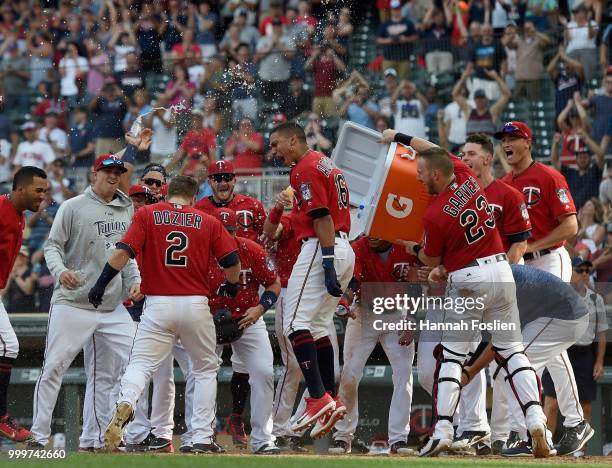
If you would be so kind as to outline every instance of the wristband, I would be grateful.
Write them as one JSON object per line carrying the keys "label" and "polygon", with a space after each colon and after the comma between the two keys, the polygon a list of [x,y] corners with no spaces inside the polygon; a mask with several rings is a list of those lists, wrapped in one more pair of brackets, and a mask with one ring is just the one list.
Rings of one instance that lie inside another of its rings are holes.
{"label": "wristband", "polygon": [[322,259],[323,267],[326,268],[333,268],[334,264],[334,247],[332,246],[330,247],[321,247],[322,255]]}
{"label": "wristband", "polygon": [[419,244],[418,244],[413,247],[413,251],[416,257],[417,256],[418,258],[418,254],[423,248],[423,246]]}
{"label": "wristband", "polygon": [[120,271],[115,269],[108,263],[106,263],[95,285],[104,289],[105,289],[112,280]]}
{"label": "wristband", "polygon": [[270,309],[276,302],[278,298],[278,297],[274,292],[270,291],[264,291],[260,299],[259,304],[263,306],[264,312]]}
{"label": "wristband", "polygon": [[411,142],[414,137],[400,132],[397,132],[394,137],[395,142],[403,144],[407,146],[411,146]]}
{"label": "wristband", "polygon": [[283,212],[283,210],[275,206],[270,211],[268,215],[268,219],[272,224],[277,225],[280,223]]}

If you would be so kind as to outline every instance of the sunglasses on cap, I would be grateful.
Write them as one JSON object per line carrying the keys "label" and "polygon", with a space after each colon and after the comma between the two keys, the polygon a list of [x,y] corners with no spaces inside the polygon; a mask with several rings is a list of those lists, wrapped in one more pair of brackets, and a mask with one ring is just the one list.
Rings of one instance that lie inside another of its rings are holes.
{"label": "sunglasses on cap", "polygon": [[590,275],[591,269],[587,267],[577,267],[579,268],[575,268],[574,271],[579,274],[589,273]]}
{"label": "sunglasses on cap", "polygon": [[143,179],[143,183],[149,186],[155,185],[157,187],[161,187],[163,182],[157,179],[151,178],[146,178],[148,179]]}
{"label": "sunglasses on cap", "polygon": [[229,182],[233,180],[235,176],[232,174],[215,174],[210,177],[216,182],[219,183],[223,181],[224,182]]}

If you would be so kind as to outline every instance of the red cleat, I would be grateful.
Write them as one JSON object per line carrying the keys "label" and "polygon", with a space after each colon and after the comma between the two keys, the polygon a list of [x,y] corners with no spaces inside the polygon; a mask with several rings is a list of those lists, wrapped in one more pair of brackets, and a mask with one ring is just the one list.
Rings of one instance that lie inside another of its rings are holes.
{"label": "red cleat", "polygon": [[232,437],[232,442],[235,447],[240,448],[247,448],[247,437],[245,431],[244,424],[241,415],[232,413],[228,418],[228,431]]}
{"label": "red cleat", "polygon": [[23,442],[31,438],[32,435],[30,431],[20,426],[11,416],[7,414],[0,418],[0,436],[1,436],[16,442]]}
{"label": "red cleat", "polygon": [[327,414],[331,415],[335,409],[335,403],[333,398],[326,392],[321,398],[315,398],[305,397],[306,405],[305,411],[302,415],[291,428],[292,431],[297,432],[301,432],[315,424],[317,420]]}
{"label": "red cleat", "polygon": [[317,420],[315,425],[310,434],[313,439],[319,439],[332,430],[336,423],[344,418],[347,412],[345,405],[341,401],[337,395],[334,399],[335,407],[333,412],[324,414],[322,417]]}

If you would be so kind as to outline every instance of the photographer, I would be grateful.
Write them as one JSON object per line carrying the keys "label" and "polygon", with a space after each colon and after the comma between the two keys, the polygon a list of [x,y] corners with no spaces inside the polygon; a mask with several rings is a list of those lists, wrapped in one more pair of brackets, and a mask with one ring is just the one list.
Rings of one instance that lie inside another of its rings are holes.
{"label": "photographer", "polygon": [[324,134],[326,132],[322,130],[318,113],[313,112],[308,115],[308,121],[305,127],[306,141],[309,147],[315,151],[321,152],[329,156],[330,151],[332,146],[331,137],[329,134],[327,138]]}
{"label": "photographer", "polygon": [[368,83],[365,79],[358,71],[354,70],[351,74],[350,78],[339,88],[333,91],[332,95],[338,109],[338,116],[373,129],[375,128],[375,121],[379,114],[379,107],[371,98],[371,91]]}
{"label": "photographer", "polygon": [[305,64],[305,70],[314,72],[314,98],[312,104],[312,110],[323,117],[331,117],[335,115],[335,108],[332,96],[333,91],[340,74],[346,70],[346,66],[329,43],[324,41],[320,46],[315,46],[314,51]]}

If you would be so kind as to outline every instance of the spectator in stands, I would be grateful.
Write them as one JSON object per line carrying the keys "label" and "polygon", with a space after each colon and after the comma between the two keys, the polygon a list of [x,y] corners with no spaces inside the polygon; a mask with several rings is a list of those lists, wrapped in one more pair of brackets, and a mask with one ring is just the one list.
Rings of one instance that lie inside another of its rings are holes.
{"label": "spectator in stands", "polygon": [[216,137],[221,129],[222,125],[222,116],[218,108],[218,100],[213,94],[209,94],[206,98],[202,107],[203,119],[203,126],[206,128],[210,128],[214,133]]}
{"label": "spectator in stands", "polygon": [[0,98],[0,140],[5,140],[10,143],[10,152],[9,156],[12,158],[15,154],[17,147],[19,143],[19,137],[11,121],[8,117],[5,112],[5,106],[4,102]]}
{"label": "spectator in stands", "polygon": [[42,82],[39,87],[43,88],[43,100],[37,104],[32,112],[32,116],[38,118],[42,121],[49,109],[55,110],[58,114],[58,126],[63,129],[67,128],[68,113],[69,109],[66,101],[60,94],[60,85],[59,81],[53,81],[50,83]]}
{"label": "spectator in stands", "polygon": [[400,132],[424,139],[427,139],[425,124],[425,110],[428,105],[427,99],[417,88],[416,84],[403,79],[391,97],[391,107],[394,117],[394,128]]}
{"label": "spectator in stands", "polygon": [[289,37],[283,34],[282,21],[276,17],[270,21],[271,33],[260,38],[257,45],[256,61],[259,65],[259,77],[262,81],[262,87],[261,91],[264,99],[270,102],[283,102],[287,93],[288,83],[290,77],[291,65],[291,61],[294,55],[295,47],[293,40]]}
{"label": "spectator in stands", "polygon": [[376,128],[375,126],[376,131],[380,132],[381,133],[385,130],[391,128],[390,120],[386,117],[385,116],[379,115],[375,122]]}
{"label": "spectator in stands", "polygon": [[30,37],[27,42],[27,47],[28,53],[31,57],[30,65],[31,69],[29,85],[31,89],[35,89],[39,83],[46,80],[48,70],[52,68],[52,61],[54,50],[49,36],[47,32],[43,30],[39,31],[33,29]]}
{"label": "spectator in stands", "polygon": [[528,0],[527,5],[527,9],[525,16],[526,21],[531,21],[534,25],[538,31],[554,29],[552,28],[557,25],[558,2],[554,0]]}
{"label": "spectator in stands", "polygon": [[178,63],[183,65],[185,68],[187,65],[186,55],[190,53],[195,56],[202,57],[202,51],[199,45],[195,41],[195,34],[194,30],[190,28],[186,28],[182,34],[182,42],[177,43],[172,46],[170,58],[175,66]]}
{"label": "spectator in stands", "polygon": [[513,96],[517,100],[525,97],[532,102],[541,100],[542,96],[541,91],[541,81],[544,77],[544,50],[551,42],[550,38],[546,35],[537,31],[534,22],[530,21],[525,21],[522,34],[518,34],[515,29],[513,33],[503,35],[502,43],[507,47],[516,50],[516,62],[521,65],[515,68],[515,77],[516,83]]}
{"label": "spectator in stands", "polygon": [[[362,83],[357,84],[357,88],[354,95],[349,95],[347,87],[354,81],[352,77],[346,85],[334,91],[335,100],[338,108],[338,116],[373,129],[376,127],[374,123],[378,115],[378,106],[371,98],[371,92],[369,87]],[[355,76],[354,74],[359,72],[354,71],[351,77]]]}
{"label": "spectator in stands", "polygon": [[112,52],[114,64],[114,73],[121,73],[127,69],[127,58],[128,54],[136,52],[136,38],[131,29],[126,29],[121,25],[117,25],[114,30],[110,41],[108,45],[109,48]]}
{"label": "spectator in stands", "polygon": [[312,102],[312,110],[316,113],[325,118],[334,116],[336,112],[335,105],[332,96],[333,91],[340,76],[346,70],[346,66],[331,46],[327,45],[322,46],[316,45],[310,57],[306,62],[305,67],[306,71],[312,71],[314,76],[314,98]]}
{"label": "spectator in stands", "polygon": [[7,285],[2,295],[4,299],[6,309],[8,313],[27,312],[32,312],[36,310],[35,303],[35,295],[34,297],[36,282],[38,276],[32,272],[29,262],[29,251],[26,246],[22,246],[16,259],[9,277]]}
{"label": "spectator in stands", "polygon": [[[547,67],[547,72],[555,83],[556,89],[555,101],[556,115],[558,116],[566,106],[569,100],[572,100],[575,92],[581,89],[584,78],[584,73],[582,64],[578,61],[571,58],[567,55],[563,46],[560,46],[556,55],[552,58]],[[560,60],[563,66],[560,72],[558,69],[558,64]]]}
{"label": "spectator in stands", "polygon": [[425,53],[425,60],[428,73],[442,73],[452,68],[453,62],[453,57],[451,51],[451,29],[453,18],[449,3],[444,1],[443,9],[437,8],[433,3],[429,8],[421,26],[421,38],[420,42]]}
{"label": "spectator in stands", "polygon": [[198,193],[196,197],[196,201],[199,201],[204,198],[213,195],[212,189],[208,180],[208,169],[206,165],[200,163],[195,166],[193,174],[194,179],[198,182],[199,189]]}
{"label": "spectator in stands", "polygon": [[14,36],[9,36],[0,48],[0,55],[2,55],[2,61],[0,64],[0,75],[4,96],[5,109],[9,109],[24,113],[28,112],[29,108],[28,83],[30,79],[30,60],[21,53],[17,40]]}
{"label": "spectator in stands", "polygon": [[604,207],[606,221],[612,220],[612,161],[606,158],[604,162],[606,166],[607,172],[605,176],[600,184],[599,189],[599,198],[602,203]]}
{"label": "spectator in stands", "polygon": [[187,25],[188,17],[182,12],[183,3],[178,0],[169,0],[168,3],[167,12],[163,11],[161,15],[162,19],[162,25],[161,29],[166,51],[169,52],[172,50],[173,46],[181,42],[183,34],[187,29]]}
{"label": "spectator in stands", "polygon": [[337,29],[339,37],[344,38],[348,41],[353,32],[354,28],[351,19],[351,13],[348,7],[344,7],[340,9],[338,18],[338,22]]}
{"label": "spectator in stands", "polygon": [[308,146],[314,150],[330,155],[332,147],[332,139],[330,134],[325,135],[327,132],[322,129],[319,114],[313,112],[308,115],[308,121],[304,128],[306,139]]}
{"label": "spectator in stands", "polygon": [[475,90],[474,95],[475,108],[470,106],[464,92],[464,85],[471,72],[471,67],[469,64],[452,91],[453,100],[459,105],[466,120],[466,135],[478,133],[483,133],[492,136],[496,131],[497,127],[495,123],[499,118],[507,105],[511,95],[511,91],[495,70],[484,70],[485,75],[496,82],[497,86],[501,93],[497,101],[491,105],[484,89]]}
{"label": "spectator in stands", "polygon": [[471,85],[471,96],[478,90],[483,89],[488,99],[495,100],[500,99],[501,91],[498,80],[489,73],[494,70],[499,76],[503,78],[506,72],[506,54],[504,48],[500,42],[495,39],[493,29],[490,24],[484,24],[481,29],[482,33],[482,37],[480,42],[476,44],[472,53],[471,62],[474,69],[474,75]]}
{"label": "spectator in stands", "polygon": [[273,28],[273,24],[277,19],[281,25],[287,25],[288,23],[287,18],[284,16],[282,6],[282,0],[270,0],[268,14],[262,18],[259,27],[259,32],[261,36],[265,36],[272,35],[274,30]]}
{"label": "spectator in stands", "polygon": [[317,26],[317,20],[311,13],[311,8],[310,1],[306,0],[300,0],[297,7],[298,9],[298,14],[297,21],[303,24],[305,24],[311,34],[314,33]]}
{"label": "spectator in stands", "polygon": [[193,102],[193,97],[196,91],[196,86],[188,80],[188,74],[184,65],[178,63],[173,66],[173,77],[166,83],[165,92],[169,100],[170,105],[177,105],[182,102],[187,109],[191,109]]}
{"label": "spectator in stands", "polygon": [[58,158],[63,158],[66,154],[68,146],[68,140],[66,132],[58,127],[58,113],[53,109],[48,109],[45,116],[44,125],[38,132],[38,139],[49,144],[52,148],[57,159]]}
{"label": "spectator in stands", "polygon": [[253,120],[257,119],[258,105],[256,97],[256,66],[252,63],[250,50],[247,44],[241,43],[237,50],[237,56],[235,60],[231,60],[227,72],[226,80],[229,93],[231,93],[231,97],[233,116],[233,122],[237,123],[243,116]]}
{"label": "spectator in stands", "polygon": [[200,79],[200,92],[204,94],[210,91],[214,93],[221,100],[228,106],[223,105],[223,107],[229,106],[229,99],[228,99],[224,83],[226,79],[225,63],[220,56],[215,55],[204,60],[204,73]]}
{"label": "spectator in stands", "polygon": [[171,171],[187,157],[188,159],[187,163],[183,165],[182,171],[187,175],[191,174],[195,166],[200,162],[206,165],[215,161],[216,140],[213,130],[203,127],[203,112],[196,110],[191,112],[192,118],[192,127],[185,135],[180,145],[178,150],[166,167],[167,172]]}
{"label": "spectator in stands", "polygon": [[567,22],[563,16],[559,16],[565,27],[566,53],[573,59],[581,63],[583,67],[585,80],[589,82],[597,75],[596,70],[598,59],[596,40],[599,28],[597,22],[591,19],[589,9],[584,3],[580,3],[572,10],[573,16],[573,21]]}
{"label": "spectator in stands", "polygon": [[47,238],[54,219],[59,208],[59,204],[54,200],[50,191],[48,191],[46,199],[41,204],[37,212],[28,212],[26,216],[28,228],[30,229],[30,234],[27,240],[27,246],[33,258],[40,257],[44,243]]}
{"label": "spectator in stands", "polygon": [[398,84],[397,74],[396,70],[392,68],[384,69],[384,88],[377,93],[376,97],[376,101],[379,108],[379,114],[390,120],[393,115],[391,108],[391,96],[397,88]]}
{"label": "spectator in stands", "polygon": [[134,92],[138,89],[144,88],[145,84],[145,80],[144,75],[140,68],[138,56],[135,52],[131,52],[126,55],[126,66],[125,70],[116,74],[117,81],[121,89],[126,97],[131,98]]}
{"label": "spectator in stands", "polygon": [[162,71],[162,60],[160,44],[162,40],[162,27],[161,18],[155,16],[150,2],[143,3],[141,12],[138,20],[135,26],[136,35],[141,53],[141,66],[143,71],[151,71],[159,73]]}
{"label": "spectator in stands", "polygon": [[119,152],[124,146],[123,136],[124,130],[122,125],[123,119],[127,111],[127,105],[125,100],[121,95],[117,85],[109,83],[104,85],[100,92],[89,104],[89,109],[97,115],[94,128],[95,140],[95,151],[96,155]]}
{"label": "spectator in stands", "polygon": [[110,58],[98,42],[91,38],[85,39],[85,47],[87,52],[89,68],[87,75],[87,90],[88,94],[93,95],[97,94],[104,84],[107,79],[112,79],[112,70]]}
{"label": "spectator in stands", "polygon": [[50,192],[51,196],[56,203],[60,204],[76,195],[75,185],[73,181],[67,178],[65,172],[66,164],[62,158],[57,158],[50,165],[47,172],[49,184],[49,188],[48,192]]}
{"label": "spectator in stands", "polygon": [[345,62],[348,58],[348,42],[346,37],[342,37],[338,35],[338,21],[337,16],[331,15],[328,20],[321,37],[317,38],[317,42],[322,48],[329,47]]}
{"label": "spectator in stands", "polygon": [[174,117],[172,112],[169,108],[168,98],[163,93],[158,96],[155,106],[158,108],[151,113],[145,121],[145,125],[153,130],[152,139],[150,150],[150,162],[158,164],[163,164],[167,163],[169,158],[177,152],[177,134]]}
{"label": "spectator in stands", "polygon": [[217,52],[216,39],[216,35],[219,24],[219,17],[216,12],[211,10],[211,1],[205,0],[198,5],[191,3],[188,8],[192,9],[191,14],[194,20],[196,34],[195,41],[201,48],[203,57],[209,57]]}
{"label": "spectator in stands", "polygon": [[578,219],[580,227],[578,235],[582,242],[589,246],[591,254],[601,247],[606,235],[605,228],[602,223],[604,222],[604,210],[602,205],[598,198],[592,197],[584,203],[578,212]]}
{"label": "spectator in stands", "polygon": [[9,185],[11,181],[11,160],[12,146],[10,142],[6,139],[0,139],[0,194],[8,193],[9,189]]}
{"label": "spectator in stands", "polygon": [[490,24],[491,20],[491,2],[486,0],[474,0],[469,3],[469,21],[470,23],[474,21],[478,22],[482,24]]}
{"label": "spectator in stands", "polygon": [[37,130],[38,126],[34,122],[30,121],[23,124],[21,127],[24,133],[25,140],[18,145],[15,157],[13,163],[15,173],[21,166],[34,166],[43,169],[48,165],[55,160],[55,155],[51,146],[47,143],[37,140]]}
{"label": "spectator in stands", "polygon": [[377,44],[383,46],[383,70],[390,68],[394,68],[397,72],[399,78],[407,78],[410,70],[409,60],[413,50],[413,44],[417,39],[416,30],[412,22],[402,16],[400,0],[391,0],[391,19],[381,24],[378,34]]}
{"label": "spectator in stands", "polygon": [[[247,12],[243,10],[235,17],[234,23],[237,27],[239,32],[239,43],[243,43],[247,44],[249,48],[249,52],[252,54],[255,50],[257,44],[260,38],[259,30],[252,25],[248,24],[247,19]],[[224,41],[227,36],[229,31],[229,29],[224,38]]]}
{"label": "spectator in stands", "polygon": [[453,101],[445,106],[444,110],[438,113],[437,120],[439,136],[441,146],[447,148],[453,152],[457,152],[459,147],[464,144],[467,136],[466,133],[467,118],[470,114],[465,114],[462,107],[458,102],[467,98],[467,91],[465,86],[460,86],[456,93],[460,94],[461,98]]}
{"label": "spectator in stands", "polygon": [[[606,71],[602,85],[602,94],[592,94],[590,98],[582,104],[591,111],[593,125],[592,132],[593,139],[600,144],[605,135],[612,118],[612,67]],[[607,148],[602,147],[604,153]]]}
{"label": "spectator in stands", "polygon": [[[575,149],[575,168],[568,164],[563,164],[558,149],[562,138],[561,134],[556,133],[553,138],[553,143],[551,151],[551,162],[554,167],[565,176],[577,210],[588,200],[598,196],[604,163],[604,157],[599,147],[589,136],[585,131],[581,130],[576,135],[582,142]],[[595,154],[595,161],[592,160],[592,154]],[[589,146],[584,145],[585,142]]]}
{"label": "spectator in stands", "polygon": [[573,99],[568,101],[566,106],[557,118],[557,125],[563,136],[563,140],[560,154],[561,164],[575,165],[574,157],[578,147],[586,146],[591,141],[593,151],[599,153],[600,149],[596,142],[591,139],[590,133],[590,125],[586,111],[583,107],[579,92],[576,92]]}
{"label": "spectator in stands", "polygon": [[253,122],[247,118],[243,118],[228,139],[224,150],[225,158],[233,161],[234,168],[241,175],[261,175],[262,161],[264,146],[264,140],[262,134],[255,131],[253,127]]}
{"label": "spectator in stands", "polygon": [[68,43],[64,57],[60,61],[58,66],[61,77],[61,95],[66,98],[69,104],[73,105],[76,103],[78,92],[77,80],[85,81],[89,67],[87,59],[80,55],[78,47],[75,42]]}
{"label": "spectator in stands", "polygon": [[295,54],[292,60],[292,73],[303,74],[306,57],[310,54],[312,45],[311,38],[311,34],[308,28],[305,24],[298,21],[298,9],[290,6],[287,8],[286,15],[289,24],[285,28],[286,34],[291,37],[295,45]]}
{"label": "spectator in stands", "polygon": [[72,167],[82,172],[89,169],[93,165],[95,158],[95,145],[92,125],[88,120],[87,109],[83,107],[76,107],[73,113],[74,123],[68,136],[68,142],[70,158]]}
{"label": "spectator in stands", "polygon": [[312,109],[313,101],[313,93],[304,88],[304,81],[301,75],[296,74],[291,76],[289,87],[289,92],[284,104],[281,108],[288,119],[294,119],[302,117]]}
{"label": "spectator in stands", "polygon": [[606,225],[606,239],[601,249],[595,252],[593,256],[593,268],[596,274],[597,286],[603,288],[599,291],[606,296],[606,303],[610,303],[612,299],[612,291],[607,284],[612,283],[612,221]]}

